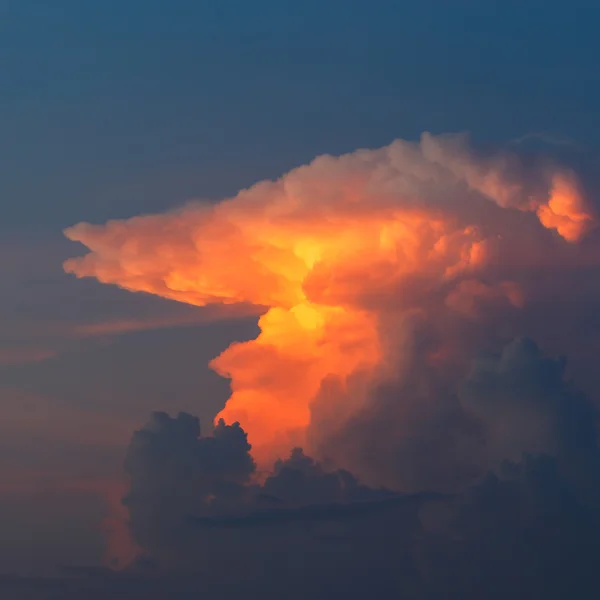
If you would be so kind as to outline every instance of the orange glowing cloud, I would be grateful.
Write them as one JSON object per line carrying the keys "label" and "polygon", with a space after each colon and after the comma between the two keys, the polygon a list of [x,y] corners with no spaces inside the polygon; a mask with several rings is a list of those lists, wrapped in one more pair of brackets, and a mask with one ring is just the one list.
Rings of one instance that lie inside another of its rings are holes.
{"label": "orange glowing cloud", "polygon": [[572,173],[558,173],[553,178],[548,202],[538,207],[537,214],[540,221],[545,227],[556,230],[565,240],[572,242],[579,241],[594,225],[594,219],[585,201],[576,179]]}
{"label": "orange glowing cloud", "polygon": [[106,507],[107,515],[100,524],[100,528],[106,539],[106,546],[104,554],[104,563],[111,568],[121,569],[130,565],[139,554],[140,550],[132,537],[129,526],[128,513],[122,501],[128,487],[126,482],[117,480],[95,478],[97,479],[85,479],[73,480],[64,487],[69,491],[98,494],[103,500]]}
{"label": "orange glowing cloud", "polygon": [[260,334],[255,340],[233,345],[212,361],[211,367],[231,381],[232,394],[218,418],[240,423],[249,435],[255,458],[264,466],[294,445],[303,445],[311,417],[311,407],[325,381],[332,376],[342,383],[358,372],[373,378],[386,366],[379,312],[419,305],[431,294],[446,293],[449,305],[464,313],[478,298],[504,296],[513,307],[523,303],[518,289],[508,281],[495,289],[476,282],[478,273],[485,267],[493,217],[483,227],[464,207],[481,206],[480,213],[508,208],[537,213],[541,223],[573,242],[589,228],[583,196],[573,197],[571,184],[557,176],[550,187],[531,197],[525,184],[517,180],[510,159],[482,160],[469,151],[462,138],[424,136],[419,144],[398,141],[378,151],[364,150],[340,157],[323,156],[274,182],[264,181],[216,205],[194,204],[163,215],[137,217],[100,226],[81,223],[66,230],[66,236],[87,246],[89,254],[65,262],[65,270],[79,277],[92,276],[102,282],[198,306],[247,304],[265,308],[259,320]]}

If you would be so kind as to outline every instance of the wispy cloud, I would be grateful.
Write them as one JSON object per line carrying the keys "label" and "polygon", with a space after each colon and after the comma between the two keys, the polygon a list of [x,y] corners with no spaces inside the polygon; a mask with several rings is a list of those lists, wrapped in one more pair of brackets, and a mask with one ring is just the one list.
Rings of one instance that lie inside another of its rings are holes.
{"label": "wispy cloud", "polygon": [[40,362],[56,356],[56,351],[54,350],[41,348],[14,348],[6,347],[4,348],[0,348],[0,366],[8,366]]}
{"label": "wispy cloud", "polygon": [[241,318],[260,314],[260,310],[251,306],[236,306],[227,307],[215,307],[199,308],[190,313],[142,318],[132,318],[112,319],[91,323],[87,323],[74,325],[70,331],[70,335],[76,337],[109,336],[150,330],[176,328],[198,325],[219,320]]}

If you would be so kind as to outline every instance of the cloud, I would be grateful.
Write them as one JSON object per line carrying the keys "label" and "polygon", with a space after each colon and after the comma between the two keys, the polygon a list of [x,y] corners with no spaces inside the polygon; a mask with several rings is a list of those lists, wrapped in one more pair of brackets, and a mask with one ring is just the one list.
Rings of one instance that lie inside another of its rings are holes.
{"label": "cloud", "polygon": [[125,468],[131,479],[131,489],[123,501],[129,512],[132,531],[136,540],[145,548],[169,548],[172,537],[185,536],[183,528],[186,515],[210,511],[222,505],[226,506],[239,500],[246,492],[244,484],[248,483],[255,469],[255,464],[250,455],[245,433],[237,425],[227,426],[221,421],[215,428],[211,437],[201,437],[198,420],[184,413],[173,419],[164,413],[154,413],[148,425],[135,433],[126,456]]}
{"label": "cloud", "polygon": [[539,143],[546,146],[553,146],[566,147],[572,149],[581,149],[581,144],[569,137],[548,132],[532,132],[511,140],[510,144],[518,145],[522,145],[530,143]]}
{"label": "cloud", "polygon": [[[523,268],[593,261],[595,210],[588,188],[570,164],[564,164],[547,153],[474,149],[466,136],[433,136],[425,133],[417,143],[398,140],[379,150],[361,150],[339,157],[321,156],[273,181],[263,181],[218,204],[192,203],[166,214],[141,216],[97,226],[82,222],[64,231],[67,237],[88,247],[88,254],[65,262],[67,272],[194,306],[257,306],[261,333],[255,340],[233,345],[213,360],[210,367],[232,381],[232,394],[218,418],[242,424],[253,446],[253,455],[262,469],[297,445],[317,453],[310,445],[311,418],[328,382],[364,381],[364,386],[385,383],[386,371],[398,369],[398,342],[386,339],[417,311],[430,326],[430,356],[450,356],[460,377],[481,336],[465,321],[477,321],[482,333],[528,309],[536,285],[524,277]],[[355,395],[332,395],[328,402],[350,418],[352,410],[360,411],[370,395],[353,387]]]}
{"label": "cloud", "polygon": [[596,412],[591,404],[573,384],[565,378],[566,360],[546,358],[531,339],[521,338],[509,343],[499,355],[482,358],[476,361],[459,391],[461,405],[485,424],[486,447],[484,451],[489,454],[490,465],[506,459],[519,460],[524,454],[560,456],[581,459],[580,453],[596,446]]}
{"label": "cloud", "polygon": [[555,230],[568,242],[578,242],[596,225],[593,207],[582,188],[576,175],[568,169],[560,168],[545,160],[534,170],[526,169],[527,165],[517,155],[508,153],[478,157],[474,156],[464,139],[456,136],[443,136],[436,138],[425,134],[422,139],[423,154],[432,161],[448,169],[460,180],[466,182],[468,186],[506,208],[515,208],[522,211],[535,212],[544,227]]}
{"label": "cloud", "polygon": [[[207,589],[220,586],[220,573],[230,570],[235,573],[236,585],[259,586],[269,593],[287,588],[286,575],[297,581],[304,567],[312,586],[315,575],[320,580],[332,566],[339,570],[347,564],[345,542],[338,538],[347,534],[347,523],[354,523],[353,530],[363,542],[373,521],[392,513],[392,522],[414,522],[419,505],[427,500],[427,496],[403,498],[388,490],[372,489],[360,484],[350,473],[324,467],[296,448],[286,460],[278,462],[269,476],[264,480],[255,472],[244,432],[237,426],[218,425],[210,436],[200,436],[197,419],[183,414],[174,419],[160,413],[154,415],[148,425],[134,434],[125,465],[131,478],[131,489],[125,500],[130,513],[132,531],[143,552],[142,565],[153,561],[160,574],[174,570],[201,576]],[[351,551],[355,552],[361,541],[351,541]],[[304,553],[314,547],[317,552],[312,558]],[[136,562],[128,569],[135,573],[139,568]],[[267,563],[273,574],[265,579]],[[333,562],[326,554],[333,550]]]}
{"label": "cloud", "polygon": [[432,598],[447,593],[456,598],[492,598],[519,597],[562,598],[567,593],[582,598],[592,598],[598,593],[599,585],[595,574],[594,561],[598,551],[600,536],[597,503],[591,511],[588,504],[561,475],[555,460],[546,458],[527,458],[518,464],[506,464],[500,477],[491,474],[444,506],[427,506],[420,517],[423,524],[418,552],[427,590]]}
{"label": "cloud", "polygon": [[242,515],[215,517],[190,517],[186,521],[190,528],[237,528],[275,526],[292,523],[344,522],[364,518],[374,513],[379,513],[394,509],[399,506],[413,505],[418,506],[427,502],[443,499],[443,494],[431,494],[418,494],[401,497],[392,497],[386,500],[372,501],[361,501],[332,504],[302,506],[298,508],[286,509],[272,509],[265,511],[258,511],[248,514]]}
{"label": "cloud", "polygon": [[[327,507],[358,503],[378,505],[404,497],[400,492],[409,491],[434,499],[426,494],[447,490],[449,481],[453,481],[453,495],[461,494],[491,471],[502,477],[508,460],[516,464],[528,457],[549,457],[555,460],[560,477],[577,486],[581,468],[587,469],[587,477],[597,469],[599,459],[593,405],[565,376],[565,360],[546,358],[533,341],[522,337],[507,344],[499,354],[474,359],[468,374],[453,393],[441,381],[422,388],[420,395],[407,395],[422,383],[420,377],[431,378],[433,372],[425,370],[376,390],[376,400],[355,421],[340,420],[339,436],[329,439],[330,464],[314,460],[297,447],[287,459],[277,461],[267,476],[255,470],[245,432],[236,424],[228,426],[221,421],[209,437],[201,437],[197,419],[183,413],[174,419],[157,412],[147,426],[135,434],[128,454],[127,469],[132,478],[132,497],[147,498],[158,490],[167,495],[180,486],[187,488],[176,494],[175,520],[183,521],[186,515],[199,517],[204,526],[228,525],[310,518],[318,519],[323,514],[336,514]],[[360,483],[371,478],[374,482],[387,478],[389,487]],[[348,470],[336,466],[345,463],[359,468]]]}
{"label": "cloud", "polygon": [[116,319],[104,321],[73,325],[71,329],[71,335],[78,337],[111,336],[150,330],[188,327],[218,320],[230,320],[243,317],[256,316],[260,313],[260,308],[242,305],[233,307],[209,307],[189,313],[145,318]]}
{"label": "cloud", "polygon": [[[517,338],[498,355],[476,361],[460,389],[456,407],[478,423],[476,445],[480,467],[450,493],[425,492],[406,494],[397,490],[365,485],[353,473],[314,460],[299,449],[276,463],[266,479],[254,470],[243,430],[220,423],[213,434],[202,438],[197,420],[187,414],[173,418],[155,413],[149,425],[134,435],[130,451],[131,497],[138,494],[137,502],[129,505],[134,534],[144,553],[140,566],[131,564],[129,572],[143,574],[145,564],[154,564],[153,572],[164,578],[173,570],[198,576],[208,590],[220,584],[216,573],[231,573],[238,588],[253,589],[265,597],[328,597],[331,589],[343,590],[346,598],[359,598],[369,591],[389,594],[406,593],[415,598],[471,598],[504,596],[562,598],[569,589],[586,599],[600,591],[592,564],[599,547],[598,447],[589,422],[590,403],[564,377],[564,361],[546,358],[531,340]],[[409,414],[405,427],[416,432],[408,441],[393,413],[386,412],[410,462],[422,469],[434,464],[455,470],[461,466],[456,451],[446,464],[441,457],[452,452],[453,437],[427,438],[428,419],[441,420],[447,429],[455,428],[458,421],[430,413],[440,407],[430,403],[417,418]],[[402,473],[407,464],[386,448],[365,445],[360,451]],[[378,414],[363,415],[363,426],[386,436]],[[531,408],[556,420],[555,426],[539,431],[550,419],[532,419]],[[587,486],[574,476],[582,465],[586,468]],[[494,428],[507,422],[496,414],[506,412],[514,426]],[[433,461],[418,454],[435,452]],[[572,461],[574,451],[587,460]]]}
{"label": "cloud", "polygon": [[[65,231],[68,238],[86,245],[89,253],[65,263],[66,272],[197,307],[256,306],[260,333],[254,340],[233,343],[210,363],[213,370],[231,381],[231,396],[204,437],[194,416],[155,413],[148,425],[134,435],[125,464],[132,485],[125,499],[133,536],[143,552],[129,572],[194,573],[208,590],[218,589],[232,572],[237,585],[277,597],[324,597],[334,589],[339,596],[480,597],[526,593],[527,597],[563,597],[591,582],[585,570],[590,554],[573,543],[580,536],[594,553],[600,503],[596,416],[591,397],[569,379],[577,369],[592,382],[596,367],[590,353],[600,291],[595,197],[590,177],[559,153],[530,151],[518,144],[509,151],[473,148],[466,136],[424,136],[416,143],[398,140],[383,149],[320,157],[274,181],[263,181],[215,205],[192,203],[172,212],[95,225],[81,223]],[[571,372],[556,352],[575,354]]]}
{"label": "cloud", "polygon": [[0,365],[4,366],[38,362],[46,360],[56,355],[55,350],[28,348],[0,348]]}
{"label": "cloud", "polygon": [[486,284],[477,280],[467,280],[463,281],[449,293],[445,301],[446,305],[456,311],[468,317],[477,318],[487,306],[496,304],[522,308],[525,303],[522,290],[515,282],[507,281],[492,285]]}

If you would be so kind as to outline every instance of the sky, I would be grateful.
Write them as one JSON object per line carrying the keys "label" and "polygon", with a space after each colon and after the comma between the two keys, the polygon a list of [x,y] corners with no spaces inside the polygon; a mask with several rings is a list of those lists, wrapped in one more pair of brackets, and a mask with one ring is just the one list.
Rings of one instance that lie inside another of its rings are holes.
{"label": "sky", "polygon": [[[196,199],[209,206],[261,181],[275,179],[323,154],[342,155],[363,148],[382,148],[397,139],[418,143],[422,134],[469,133],[475,148],[539,148],[587,174],[597,166],[600,92],[598,20],[600,9],[592,2],[541,0],[306,1],[301,3],[229,0],[213,3],[187,0],[106,2],[0,0],[0,271],[2,278],[0,301],[0,531],[0,572],[42,576],[55,573],[57,564],[98,565],[107,563],[107,548],[135,554],[135,543],[162,559],[165,553],[161,535],[145,537],[146,520],[134,521],[134,541],[119,538],[126,511],[120,496],[146,481],[136,479],[143,451],[132,443],[128,470],[123,465],[132,434],[147,423],[152,411],[197,415],[205,435],[230,394],[228,381],[209,368],[209,362],[236,341],[252,340],[259,334],[255,297],[242,298],[246,304],[202,307],[99,283],[97,270],[80,267],[81,280],[62,269],[65,260],[85,254],[85,247],[65,237],[63,230],[82,222],[97,223],[168,211]],[[569,368],[589,396],[600,390],[591,359],[598,346],[593,332],[600,295],[594,285],[596,248],[593,238],[571,254],[543,241],[536,247],[556,261],[513,278],[524,286],[534,279],[539,302],[521,321],[489,320],[519,334],[534,334],[544,353],[574,357]],[[371,466],[358,455],[374,438],[366,434],[362,447],[324,435],[325,425],[313,434],[312,449],[354,460],[340,466],[371,482],[420,493],[436,477],[419,479],[393,450],[384,466]],[[101,230],[110,251],[95,251],[100,261],[122,256],[105,228]],[[469,405],[476,390],[492,384],[469,378],[461,398]],[[524,216],[523,238],[539,240],[534,232],[534,216]],[[465,160],[479,167],[478,151],[465,150]],[[160,435],[171,426],[151,421],[150,430]],[[539,356],[526,343],[523,351],[535,365]],[[86,232],[70,236],[91,249]],[[122,284],[119,273],[110,273],[105,282]],[[246,465],[236,485],[255,472]],[[403,462],[401,477],[388,463]],[[556,328],[546,327],[549,314],[555,315]],[[385,501],[373,491],[368,502]],[[526,255],[531,246],[517,246]]]}

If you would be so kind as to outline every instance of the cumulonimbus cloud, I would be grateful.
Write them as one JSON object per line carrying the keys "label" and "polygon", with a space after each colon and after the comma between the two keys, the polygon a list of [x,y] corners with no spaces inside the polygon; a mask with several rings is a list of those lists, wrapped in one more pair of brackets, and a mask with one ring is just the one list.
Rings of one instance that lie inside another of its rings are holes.
{"label": "cumulonimbus cloud", "polygon": [[496,311],[515,312],[528,304],[527,282],[515,276],[527,265],[534,266],[554,255],[560,261],[572,257],[571,244],[580,240],[595,227],[594,207],[573,170],[541,157],[534,160],[505,152],[483,153],[473,150],[464,136],[433,136],[425,133],[418,144],[399,140],[380,150],[362,150],[340,157],[322,156],[274,181],[263,181],[215,205],[196,203],[162,215],[142,216],[97,226],[81,223],[66,230],[66,236],[87,246],[89,254],[66,262],[65,269],[79,277],[87,276],[134,291],[145,292],[197,306],[246,304],[264,308],[258,339],[227,348],[210,366],[232,382],[232,394],[219,418],[240,423],[248,433],[256,460],[267,465],[294,445],[310,445],[311,416],[320,410],[325,382],[336,380],[343,387],[361,378],[364,389],[329,396],[327,409],[350,418],[368,402],[368,385],[411,359],[407,347],[399,357],[399,339],[406,339],[407,332],[390,335],[417,310],[437,333],[426,360],[453,361],[463,352],[464,340],[454,338],[465,319],[483,320]]}
{"label": "cumulonimbus cloud", "polygon": [[[193,203],[172,212],[95,225],[81,223],[65,231],[68,238],[86,245],[90,253],[64,263],[68,273],[198,306],[247,304],[260,310],[258,338],[231,346],[210,364],[231,382],[232,392],[210,435],[203,437],[194,417],[158,414],[133,438],[126,463],[132,485],[126,501],[136,542],[161,565],[202,568],[207,579],[230,566],[250,581],[267,561],[284,556],[316,585],[342,572],[384,572],[390,589],[417,589],[434,597],[451,588],[456,598],[481,584],[470,564],[476,561],[504,593],[518,582],[520,561],[534,569],[552,560],[551,548],[571,548],[557,553],[574,574],[588,555],[572,547],[574,536],[597,530],[598,453],[593,402],[570,382],[564,360],[548,358],[528,334],[577,349],[586,335],[568,341],[580,314],[590,314],[590,302],[600,296],[588,274],[600,272],[595,203],[578,171],[546,156],[473,150],[465,136],[424,136],[418,143],[399,141],[379,150],[362,150],[340,157],[322,156],[274,181],[263,181],[218,204]],[[535,543],[555,523],[561,524],[549,543]],[[452,554],[456,579],[438,558]],[[257,552],[253,524],[261,528],[261,552]],[[542,590],[548,581],[533,574],[531,584]],[[510,550],[512,543],[528,551],[536,560]],[[391,576],[398,564],[412,565],[405,573]],[[585,507],[590,510],[582,521],[573,516]],[[305,556],[328,556],[324,564]]]}

